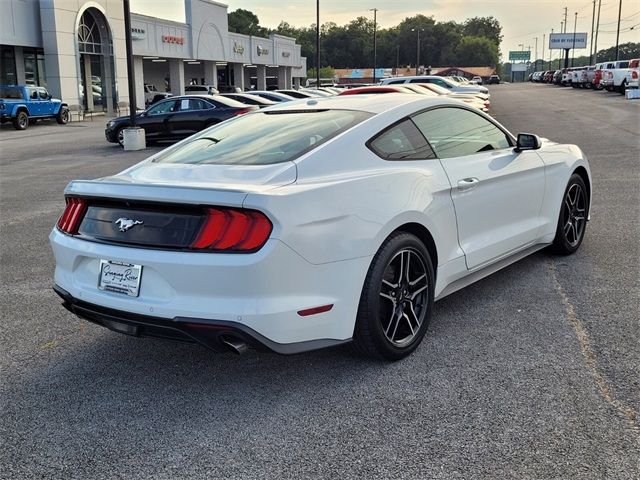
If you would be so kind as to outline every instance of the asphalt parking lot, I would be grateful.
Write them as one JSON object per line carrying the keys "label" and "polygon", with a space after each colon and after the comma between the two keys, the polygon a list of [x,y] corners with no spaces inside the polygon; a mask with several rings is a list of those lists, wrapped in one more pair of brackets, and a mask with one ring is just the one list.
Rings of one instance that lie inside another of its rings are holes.
{"label": "asphalt parking lot", "polygon": [[541,252],[437,303],[428,336],[414,355],[395,364],[364,361],[345,347],[288,357],[252,352],[240,357],[213,353],[197,346],[121,336],[70,316],[51,289],[53,262],[47,236],[63,208],[62,190],[71,178],[95,178],[125,169],[159,148],[131,153],[103,141],[104,120],[59,126],[54,122],[37,124],[20,133],[5,125],[0,130],[1,259],[0,266],[0,478],[112,479],[234,478],[295,479],[305,478],[462,479],[638,479],[640,470],[640,199],[638,162],[640,101],[626,101],[621,95],[534,84],[491,85],[493,115],[513,132],[533,132],[559,142],[576,143],[587,153],[595,180],[592,216],[581,251],[573,256],[560,258]]}

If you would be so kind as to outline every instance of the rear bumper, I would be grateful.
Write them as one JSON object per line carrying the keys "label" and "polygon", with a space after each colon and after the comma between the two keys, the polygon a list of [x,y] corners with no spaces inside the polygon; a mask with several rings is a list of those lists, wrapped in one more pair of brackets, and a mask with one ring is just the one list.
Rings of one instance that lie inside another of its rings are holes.
{"label": "rear bumper", "polygon": [[231,341],[244,343],[260,351],[268,351],[288,355],[339,345],[350,340],[340,340],[324,339],[282,344],[272,341],[245,325],[235,322],[199,318],[177,317],[170,319],[132,313],[113,309],[85,302],[73,297],[70,293],[55,284],[53,289],[63,300],[62,305],[68,310],[79,317],[119,333],[140,337],[152,337],[199,344],[217,352],[228,352],[229,348],[225,342]]}
{"label": "rear bumper", "polygon": [[[104,309],[131,314],[133,318],[158,318],[173,326],[178,319],[204,319],[201,323],[212,322],[216,325],[239,324],[277,344],[285,345],[327,340],[344,341],[352,337],[362,285],[370,262],[368,257],[317,265],[311,264],[282,242],[271,238],[259,252],[244,255],[161,250],[97,243],[68,236],[53,228],[50,238],[56,262],[54,283],[71,298]],[[97,284],[102,258],[142,266],[139,296],[133,297],[98,289]],[[330,311],[308,316],[299,316],[298,311],[330,304],[334,305]]]}

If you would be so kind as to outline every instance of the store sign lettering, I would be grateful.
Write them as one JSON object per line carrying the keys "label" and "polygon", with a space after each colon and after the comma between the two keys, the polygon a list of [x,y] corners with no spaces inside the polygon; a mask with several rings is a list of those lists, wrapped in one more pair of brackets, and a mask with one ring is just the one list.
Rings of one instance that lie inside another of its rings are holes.
{"label": "store sign lettering", "polygon": [[282,57],[287,58],[291,57],[290,56],[290,52],[286,51],[283,51],[282,53]]}
{"label": "store sign lettering", "polygon": [[257,47],[257,53],[259,56],[262,55],[268,55],[269,53],[269,49],[267,49],[259,45]]}
{"label": "store sign lettering", "polygon": [[136,27],[131,27],[131,36],[132,40],[140,40],[145,38],[146,36],[146,30],[142,28]]}
{"label": "store sign lettering", "polygon": [[236,43],[234,41],[233,51],[238,54],[241,55],[243,55],[245,50],[244,46],[242,44]]}
{"label": "store sign lettering", "polygon": [[184,43],[184,37],[180,37],[168,35],[163,35],[162,38],[162,42],[165,43],[183,45]]}

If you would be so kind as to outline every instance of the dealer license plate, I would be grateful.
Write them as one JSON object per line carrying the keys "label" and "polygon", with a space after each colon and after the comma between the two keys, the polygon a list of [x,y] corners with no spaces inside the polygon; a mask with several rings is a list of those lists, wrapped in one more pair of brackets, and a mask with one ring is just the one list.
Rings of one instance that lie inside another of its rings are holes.
{"label": "dealer license plate", "polygon": [[100,271],[98,283],[98,289],[118,293],[134,297],[138,297],[141,278],[142,266],[138,265],[112,261],[106,260],[101,260],[100,265]]}

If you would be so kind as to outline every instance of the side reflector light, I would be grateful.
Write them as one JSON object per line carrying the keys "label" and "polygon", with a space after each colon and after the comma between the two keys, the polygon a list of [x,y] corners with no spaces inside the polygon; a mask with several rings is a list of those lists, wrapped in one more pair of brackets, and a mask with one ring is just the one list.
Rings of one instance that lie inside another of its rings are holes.
{"label": "side reflector light", "polygon": [[265,244],[272,230],[272,224],[268,218],[260,212],[251,210],[241,210],[217,208],[207,208],[207,217],[198,235],[190,247],[194,249],[206,249],[216,251],[229,251],[246,252],[258,250]]}
{"label": "side reflector light", "polygon": [[64,232],[71,235],[77,235],[79,227],[86,212],[87,206],[86,200],[75,197],[66,197],[66,207],[57,224],[57,227]]}
{"label": "side reflector light", "polygon": [[333,306],[333,304],[328,304],[330,305],[327,305],[301,310],[297,312],[299,316],[308,316],[326,312],[331,310]]}

